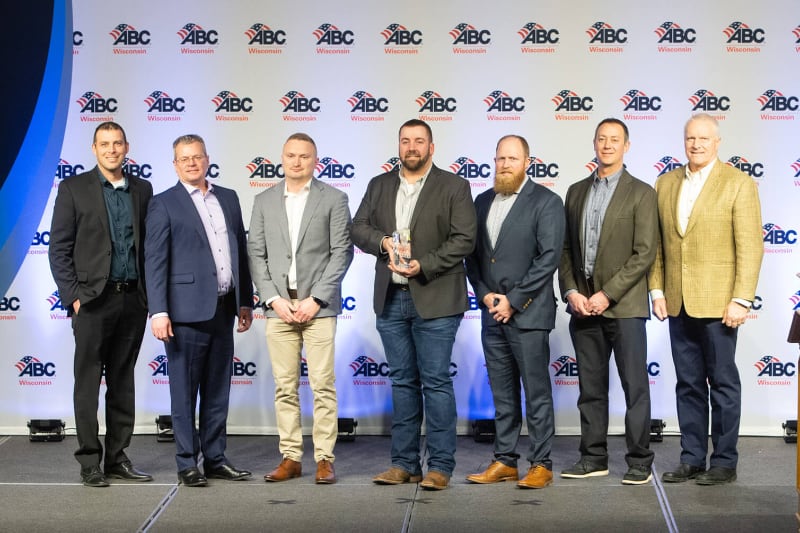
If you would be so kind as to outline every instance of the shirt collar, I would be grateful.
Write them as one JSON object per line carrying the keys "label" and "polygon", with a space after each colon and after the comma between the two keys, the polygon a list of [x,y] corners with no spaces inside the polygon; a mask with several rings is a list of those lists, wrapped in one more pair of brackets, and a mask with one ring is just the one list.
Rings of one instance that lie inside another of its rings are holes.
{"label": "shirt collar", "polygon": [[685,177],[690,180],[694,180],[698,179],[704,182],[708,177],[716,162],[717,161],[711,161],[710,163],[698,170],[693,172],[689,168],[688,163],[685,167]]}
{"label": "shirt collar", "polygon": [[[201,194],[203,193],[200,188],[189,184],[182,181],[179,181],[190,195],[194,194],[196,191]],[[214,187],[212,183],[206,180],[207,188],[207,193],[213,193]]]}
{"label": "shirt collar", "polygon": [[103,174],[103,173],[98,170],[97,174],[98,174],[100,181],[103,186],[107,186],[113,189],[117,189],[127,191],[129,186],[128,181],[123,173],[122,185],[117,185],[109,181]]}
{"label": "shirt collar", "polygon": [[294,193],[289,192],[286,186],[286,182],[284,179],[284,191],[283,196],[286,197],[292,195],[304,194],[305,193],[310,192],[310,188],[313,178],[310,178],[304,185],[300,192]]}
{"label": "shirt collar", "polygon": [[593,179],[592,184],[594,185],[605,182],[609,186],[613,186],[620,179],[621,175],[625,168],[624,165],[622,168],[613,174],[604,178],[599,177],[596,170],[593,174]]}
{"label": "shirt collar", "polygon": [[[418,184],[421,186],[427,179],[433,167],[432,163],[425,173],[414,185]],[[398,176],[402,184],[406,184],[408,183],[405,178],[403,174],[403,168],[401,165],[398,170]]]}

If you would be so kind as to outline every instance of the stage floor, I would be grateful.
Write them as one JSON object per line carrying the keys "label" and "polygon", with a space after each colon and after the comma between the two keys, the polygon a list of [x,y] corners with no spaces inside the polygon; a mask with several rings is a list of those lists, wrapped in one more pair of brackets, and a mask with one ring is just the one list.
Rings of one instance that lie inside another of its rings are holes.
{"label": "stage floor", "polygon": [[[679,437],[669,436],[651,446],[656,452],[654,481],[642,486],[623,486],[620,482],[625,470],[623,437],[610,438],[610,476],[580,480],[560,479],[557,473],[578,459],[578,437],[556,437],[552,456],[556,477],[553,485],[543,490],[520,490],[512,483],[473,485],[464,480],[467,474],[484,469],[492,458],[492,444],[474,442],[471,437],[459,437],[455,472],[449,489],[440,492],[423,490],[416,485],[375,486],[370,478],[389,467],[390,438],[379,436],[357,436],[354,442],[340,442],[336,448],[337,485],[314,485],[314,460],[307,450],[302,477],[282,483],[265,483],[262,476],[280,462],[276,436],[229,436],[228,457],[235,466],[253,471],[253,479],[236,483],[212,479],[206,488],[190,488],[177,484],[173,443],[157,443],[154,435],[136,435],[128,452],[136,467],[155,475],[154,483],[112,482],[111,488],[87,488],[80,484],[79,467],[72,454],[77,444],[74,435],[56,443],[31,443],[26,436],[0,436],[0,530],[12,532],[181,532],[261,531],[436,532],[550,531],[559,532],[643,531],[690,532],[759,532],[797,531],[798,496],[795,487],[795,446],[775,437],[744,437],[739,440],[740,461],[736,483],[708,488],[692,483],[662,484],[660,474],[678,465]],[[519,450],[524,454],[528,437],[521,437]]]}

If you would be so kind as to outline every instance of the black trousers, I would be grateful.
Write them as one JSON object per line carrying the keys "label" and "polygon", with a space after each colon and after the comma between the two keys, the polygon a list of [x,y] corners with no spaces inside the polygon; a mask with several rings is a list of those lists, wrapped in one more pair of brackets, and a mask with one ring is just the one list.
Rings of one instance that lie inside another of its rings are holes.
{"label": "black trousers", "polygon": [[575,350],[578,367],[580,393],[578,403],[581,421],[581,457],[597,465],[608,466],[607,438],[609,418],[609,361],[613,351],[626,402],[625,428],[627,449],[626,460],[629,466],[637,465],[648,466],[652,465],[654,453],[649,449],[650,425],[650,404],[649,381],[647,370],[647,349],[645,320],[641,318],[628,318],[614,319],[601,317],[572,318],[570,322],[570,332]]}
{"label": "black trousers", "polygon": [[[147,319],[147,311],[141,303],[137,292],[118,292],[109,285],[101,297],[80,308],[78,313],[73,315],[72,324],[75,341],[73,397],[78,446],[75,456],[83,468],[103,463],[107,466],[112,466],[127,460],[124,450],[129,446],[134,425],[135,407],[134,367],[138,356]],[[99,439],[98,408],[100,387],[104,376],[106,385],[105,404],[106,433],[105,438],[105,452]]]}

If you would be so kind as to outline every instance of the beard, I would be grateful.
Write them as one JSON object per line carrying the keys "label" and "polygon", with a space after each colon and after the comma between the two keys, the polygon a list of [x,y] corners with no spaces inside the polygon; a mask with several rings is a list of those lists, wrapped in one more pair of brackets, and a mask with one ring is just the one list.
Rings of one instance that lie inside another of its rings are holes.
{"label": "beard", "polygon": [[495,173],[494,190],[497,194],[512,194],[516,192],[525,179],[525,171],[524,169],[517,172],[507,172]]}
{"label": "beard", "polygon": [[[416,151],[408,151],[404,156],[402,160],[402,166],[407,169],[413,172],[422,169],[426,167],[430,159],[430,152],[424,155]],[[409,156],[417,156],[419,159],[409,159]]]}

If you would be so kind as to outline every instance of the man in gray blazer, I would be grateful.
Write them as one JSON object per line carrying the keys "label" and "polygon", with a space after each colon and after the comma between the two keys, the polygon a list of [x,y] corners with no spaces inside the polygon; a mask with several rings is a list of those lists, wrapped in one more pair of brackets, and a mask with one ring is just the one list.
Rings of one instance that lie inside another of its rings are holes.
{"label": "man in gray blazer", "polygon": [[481,337],[495,408],[496,437],[494,444],[494,460],[484,472],[466,476],[473,483],[491,483],[518,479],[516,447],[522,425],[520,381],[525,395],[527,425],[530,442],[527,458],[531,465],[524,478],[517,483],[519,488],[538,489],[551,485],[553,477],[550,453],[555,430],[552,391],[548,369],[550,361],[549,335],[555,324],[556,300],[553,288],[553,275],[558,265],[564,238],[563,203],[557,194],[527,178],[526,171],[530,162],[528,143],[522,136],[510,135],[501,138],[496,147],[494,188],[479,195],[475,201],[478,220],[478,236],[476,250],[466,259],[467,271],[482,313]]}
{"label": "man in gray blazer", "polygon": [[300,476],[303,450],[300,403],[298,394],[301,351],[305,344],[309,381],[313,394],[313,428],[314,458],[317,463],[316,484],[331,484],[336,482],[333,451],[338,431],[334,363],[334,343],[337,315],[341,313],[341,283],[353,257],[353,247],[349,236],[351,221],[346,194],[313,178],[313,172],[318,161],[315,141],[305,133],[290,135],[283,148],[281,160],[286,179],[256,196],[249,228],[248,248],[252,278],[267,309],[267,343],[275,385],[275,408],[280,441],[279,447],[283,458],[278,467],[265,475],[265,481],[278,482]]}
{"label": "man in gray blazer", "polygon": [[[353,242],[363,251],[376,256],[374,294],[376,325],[384,346],[392,383],[392,467],[372,479],[376,484],[398,484],[421,481],[420,432],[424,412],[427,427],[428,471],[420,487],[437,491],[446,488],[455,465],[456,427],[456,405],[450,370],[452,349],[461,319],[468,306],[463,258],[474,248],[476,221],[469,185],[466,180],[436,167],[431,160],[434,148],[430,126],[422,120],[412,119],[402,125],[399,132],[399,155],[402,165],[400,171],[387,172],[372,179],[354,218],[352,233]],[[411,237],[410,261],[398,262],[394,256],[392,233],[409,228]]]}
{"label": "man in gray blazer", "polygon": [[645,321],[649,316],[647,273],[655,258],[658,239],[658,220],[655,191],[651,186],[631,176],[624,167],[623,159],[630,146],[627,126],[621,120],[610,118],[600,122],[595,131],[594,146],[598,167],[592,175],[570,186],[566,198],[567,233],[559,269],[560,290],[571,314],[570,329],[578,366],[580,394],[578,404],[581,421],[580,461],[560,474],[566,478],[583,478],[608,475],[607,437],[609,416],[608,387],[610,354],[613,350],[626,402],[625,420],[628,469],[622,480],[622,484],[643,484],[650,481],[654,453],[649,449],[650,421],[650,402]]}

